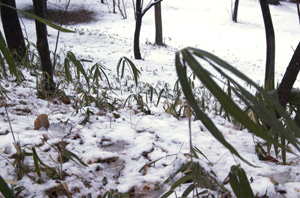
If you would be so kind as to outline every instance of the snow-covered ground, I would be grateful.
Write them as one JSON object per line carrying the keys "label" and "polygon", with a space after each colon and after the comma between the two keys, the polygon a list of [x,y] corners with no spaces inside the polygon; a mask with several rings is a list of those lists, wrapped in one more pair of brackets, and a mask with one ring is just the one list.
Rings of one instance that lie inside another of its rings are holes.
{"label": "snow-covered ground", "polygon": [[[30,80],[20,87],[6,81],[0,82],[9,91],[8,112],[13,130],[17,138],[28,151],[34,145],[38,146],[37,151],[43,162],[52,166],[57,165],[57,151],[54,145],[67,143],[65,148],[74,153],[88,165],[88,167],[78,165],[72,161],[64,162],[61,169],[69,175],[62,182],[66,184],[73,197],[91,196],[95,197],[110,189],[116,189],[120,192],[126,192],[133,187],[140,197],[157,197],[171,187],[167,184],[160,190],[154,190],[156,185],[161,183],[184,163],[189,160],[184,154],[189,152],[188,119],[178,120],[164,111],[161,104],[157,107],[150,104],[152,115],[137,114],[133,110],[125,108],[118,111],[120,118],[114,119],[111,113],[96,112],[87,123],[83,123],[84,115],[74,113],[73,106],[37,99],[35,79],[24,72]],[[264,79],[265,53],[266,49],[264,25],[258,0],[240,1],[238,23],[232,23],[231,18],[232,0],[207,1],[203,0],[163,0],[162,5],[163,33],[166,47],[158,47],[154,45],[154,14],[152,9],[144,16],[140,40],[143,60],[133,60],[133,36],[135,24],[131,0],[125,0],[128,18],[124,21],[119,14],[113,14],[111,2],[107,5],[101,4],[99,0],[72,0],[69,9],[84,8],[96,12],[95,21],[83,24],[67,25],[69,29],[76,30],[76,33],[61,33],[58,46],[61,57],[66,51],[71,51],[79,58],[100,62],[110,69],[108,76],[113,81],[117,72],[116,67],[120,57],[125,56],[132,59],[141,72],[140,81],[154,85],[168,83],[172,88],[177,78],[174,63],[174,55],[177,50],[189,46],[206,50],[224,59],[262,85]],[[233,156],[204,129],[200,121],[192,122],[193,143],[204,153],[211,163],[202,157],[200,161],[202,166],[214,171],[221,183],[227,177],[232,165],[241,164],[251,181],[251,187],[256,195],[261,196],[266,194],[270,197],[300,197],[300,157],[288,153],[289,165],[285,166],[259,160],[255,152],[253,135],[246,130],[239,130],[232,124],[217,116],[209,114],[226,139],[239,151],[242,156],[258,167],[251,167]],[[276,37],[276,81],[280,81],[299,41],[300,32],[296,4],[281,2],[280,6],[270,6]],[[4,179],[15,180],[15,170],[11,163],[10,157],[16,152],[14,146],[8,119],[2,104],[0,110],[0,155],[0,174]],[[29,176],[38,177],[31,171],[17,182],[25,188],[21,195],[25,197],[45,197],[45,190],[59,184],[56,180],[49,179],[43,184],[34,183]],[[34,130],[34,121],[39,114],[48,114],[50,127],[46,129]],[[23,24],[29,41],[36,42],[34,21],[23,18]],[[50,49],[54,51],[57,31],[48,27]],[[18,8],[23,9],[32,5],[32,0],[16,0]],[[62,0],[50,0],[49,8],[55,5],[65,6],[66,2]],[[160,159],[146,171],[138,172],[145,164]],[[25,161],[32,169],[33,163],[32,157],[26,157]],[[287,194],[281,195],[275,191],[285,190]],[[299,79],[294,86],[299,87]],[[182,193],[183,187],[176,190]],[[87,68],[93,64],[85,63]],[[126,96],[117,95],[122,99]],[[230,189],[229,183],[226,188]]]}

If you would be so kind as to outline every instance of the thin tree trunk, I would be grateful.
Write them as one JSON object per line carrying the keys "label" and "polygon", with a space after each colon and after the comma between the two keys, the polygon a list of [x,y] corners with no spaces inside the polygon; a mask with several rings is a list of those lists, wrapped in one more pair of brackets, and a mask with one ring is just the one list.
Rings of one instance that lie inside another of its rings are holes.
{"label": "thin tree trunk", "polygon": [[275,35],[273,26],[270,12],[268,2],[268,0],[260,0],[260,3],[263,17],[264,21],[266,37],[267,53],[266,58],[266,62],[265,81],[265,88],[269,90],[274,88],[274,83],[275,63]]}
{"label": "thin tree trunk", "polygon": [[299,21],[300,24],[300,11],[299,4],[299,0],[296,0],[297,8],[297,10]]}
{"label": "thin tree trunk", "polygon": [[[26,51],[25,43],[22,31],[17,13],[18,12],[14,10],[5,6],[1,6],[1,18],[5,36],[8,47],[11,52],[13,52],[17,53],[17,58],[23,59],[25,55]],[[15,0],[1,0],[1,3],[14,7],[16,7],[16,5]]]}
{"label": "thin tree trunk", "polygon": [[290,93],[298,75],[300,68],[300,42],[299,42],[297,47],[289,64],[283,77],[278,89],[278,95],[280,104],[285,108],[289,98],[290,94]]}
{"label": "thin tree trunk", "polygon": [[142,21],[142,16],[138,14],[137,15],[136,24],[134,36],[134,53],[135,59],[142,59],[140,51],[139,42],[140,33],[141,29]]}
{"label": "thin tree trunk", "polygon": [[[50,57],[50,53],[48,44],[47,35],[47,29],[46,25],[36,20],[35,23],[36,27],[37,41],[37,47],[41,62],[43,74],[44,74],[44,78],[45,82],[44,83],[46,92],[47,91],[54,91],[55,87],[53,79],[53,71]],[[34,10],[34,14],[42,18],[45,18],[45,8],[43,0],[33,0]]]}
{"label": "thin tree trunk", "polygon": [[239,0],[236,0],[234,6],[234,10],[233,14],[232,19],[234,22],[237,22],[238,8],[239,4]]}
{"label": "thin tree trunk", "polygon": [[268,0],[268,3],[274,5],[279,5],[280,4],[279,0]]}
{"label": "thin tree trunk", "polygon": [[161,3],[159,3],[155,5],[155,33],[156,31],[155,38],[155,43],[160,46],[162,46],[164,44],[163,41],[162,25],[161,8]]}
{"label": "thin tree trunk", "polygon": [[134,53],[135,59],[142,59],[141,56],[139,44],[140,32],[141,31],[142,19],[143,15],[142,14],[142,9],[141,0],[136,0],[136,13],[135,11],[136,19],[136,24],[134,36]]}
{"label": "thin tree trunk", "polygon": [[113,0],[113,13],[116,13],[116,2],[115,1],[117,0]]}

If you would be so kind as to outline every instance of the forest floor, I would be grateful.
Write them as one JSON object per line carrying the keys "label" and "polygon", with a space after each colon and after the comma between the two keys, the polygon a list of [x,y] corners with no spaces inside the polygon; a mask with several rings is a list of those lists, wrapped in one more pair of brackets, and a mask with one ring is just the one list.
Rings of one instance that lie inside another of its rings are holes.
{"label": "forest floor", "polygon": [[[157,106],[157,97],[143,106],[149,111],[144,111],[138,108],[134,100],[124,103],[131,94],[142,94],[145,100],[147,95],[142,92],[151,86],[158,91],[164,88],[169,90],[169,94],[174,94],[173,88],[177,79],[174,62],[175,52],[187,46],[199,48],[210,52],[227,61],[259,84],[263,85],[266,49],[264,26],[258,1],[252,0],[240,2],[238,24],[231,21],[232,0],[205,1],[201,0],[188,0],[184,2],[176,0],[162,2],[163,35],[166,46],[162,47],[154,45],[154,14],[152,9],[144,15],[140,41],[143,60],[133,60],[133,36],[135,24],[132,2],[125,0],[127,19],[123,19],[118,9],[116,14],[112,12],[112,3],[101,4],[99,0],[72,0],[69,7],[69,17],[64,26],[76,33],[60,33],[58,45],[58,70],[63,68],[64,58],[68,51],[74,52],[77,58],[83,60],[84,67],[88,72],[97,63],[104,65],[112,89],[108,89],[108,82],[104,79],[99,87],[101,92],[103,109],[96,107],[95,102],[87,106],[82,106],[85,87],[81,88],[82,94],[73,91],[80,85],[74,83],[68,84],[61,76],[57,76],[56,82],[61,85],[60,89],[71,99],[71,105],[58,98],[41,99],[37,92],[38,77],[31,71],[24,68],[23,73],[26,79],[21,85],[16,85],[13,81],[1,80],[1,84],[7,91],[6,105],[0,103],[0,175],[8,181],[16,181],[22,188],[21,197],[44,197],[48,196],[97,197],[112,189],[116,189],[122,193],[136,194],[133,197],[158,197],[170,189],[173,182],[180,178],[181,173],[168,184],[162,184],[167,178],[189,160],[189,129],[187,117],[176,118],[168,112],[172,99],[163,96]],[[199,120],[193,121],[191,127],[193,144],[205,155],[196,160],[207,171],[213,171],[220,184],[227,179],[231,166],[240,164],[246,172],[251,184],[254,194],[258,196],[300,198],[300,153],[291,147],[295,154],[287,153],[288,165],[281,165],[281,155],[277,157],[278,163],[259,160],[255,152],[255,143],[262,141],[245,129],[241,129],[221,116],[217,115],[213,109],[219,106],[207,92],[206,97],[208,108],[206,112],[225,137],[239,152],[242,156],[257,167],[250,166],[234,156],[212,136]],[[282,2],[277,6],[270,6],[276,34],[276,83],[280,81],[299,41],[300,31],[296,5],[292,3]],[[16,152],[12,131],[26,153],[32,153],[34,147],[40,160],[48,166],[53,167],[59,174],[54,178],[46,166],[41,165],[41,181],[37,175],[32,156],[26,156],[24,161],[26,174],[17,182],[15,169],[12,163]],[[117,64],[120,58],[124,56],[132,60],[141,73],[137,88],[129,70],[125,69],[125,77],[121,80],[117,74]],[[66,1],[48,0],[49,17],[55,15],[53,20],[58,23],[59,15],[65,8]],[[22,22],[25,37],[32,43],[36,42],[34,21],[22,16]],[[42,114],[47,114],[50,125],[34,131],[36,118]],[[54,51],[57,37],[57,30],[48,28],[50,50]],[[18,8],[30,11],[32,2],[28,0],[16,0]],[[72,160],[59,158],[63,148],[79,157]],[[189,184],[185,184],[175,189],[178,197]],[[223,192],[208,190],[212,194],[221,197]],[[230,184],[224,184],[225,188],[231,190]],[[298,79],[294,87],[299,87],[300,83]],[[112,103],[115,109],[107,110]],[[270,154],[275,157],[273,150]],[[87,166],[81,165],[83,161]]]}

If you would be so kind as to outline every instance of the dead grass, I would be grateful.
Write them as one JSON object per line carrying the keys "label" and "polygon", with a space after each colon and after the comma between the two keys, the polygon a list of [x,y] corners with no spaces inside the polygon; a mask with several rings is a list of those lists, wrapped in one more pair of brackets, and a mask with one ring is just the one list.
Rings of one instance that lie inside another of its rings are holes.
{"label": "dead grass", "polygon": [[[68,10],[64,17],[64,18],[63,22],[62,19],[64,14],[64,10],[54,9],[47,9],[46,18],[47,19],[52,22],[56,23],[56,24],[71,25],[83,23],[87,23],[91,22],[96,21],[96,17],[95,19],[96,14],[92,11],[84,9],[85,8],[79,8],[81,9],[72,10]],[[33,13],[33,8],[31,7],[27,8],[23,10],[27,12]],[[22,17],[27,18],[29,18],[23,15]]]}

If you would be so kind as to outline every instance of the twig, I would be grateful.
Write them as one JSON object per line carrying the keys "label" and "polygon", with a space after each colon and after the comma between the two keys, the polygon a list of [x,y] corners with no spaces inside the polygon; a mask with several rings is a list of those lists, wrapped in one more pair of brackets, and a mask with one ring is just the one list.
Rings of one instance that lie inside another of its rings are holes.
{"label": "twig", "polygon": [[[3,99],[2,103],[3,103],[3,107],[4,106],[8,121],[12,135],[15,145],[17,145],[17,144],[14,133],[12,127],[10,119],[7,108],[7,105],[5,101],[4,100],[4,99]],[[2,99],[3,97],[4,98],[4,96],[2,92]],[[2,87],[0,84],[1,88],[0,86],[1,89]]]}

